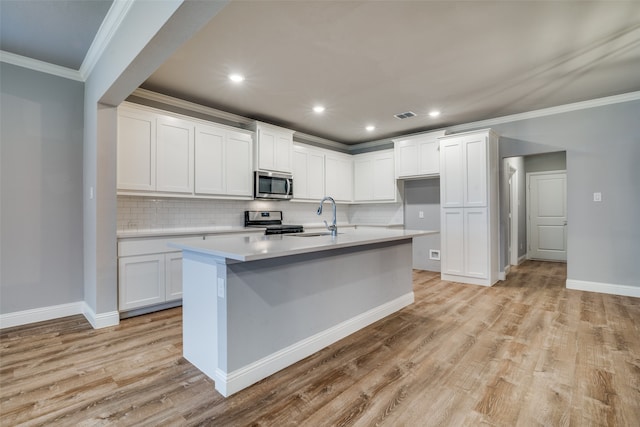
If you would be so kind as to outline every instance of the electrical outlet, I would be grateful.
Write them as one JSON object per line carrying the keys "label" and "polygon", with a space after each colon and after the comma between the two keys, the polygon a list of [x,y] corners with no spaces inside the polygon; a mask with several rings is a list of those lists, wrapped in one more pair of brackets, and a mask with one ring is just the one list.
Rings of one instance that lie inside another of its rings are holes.
{"label": "electrical outlet", "polygon": [[424,218],[424,211],[419,211],[419,218],[422,218],[420,219]]}
{"label": "electrical outlet", "polygon": [[593,195],[593,201],[596,202],[601,202],[602,200],[602,196],[601,192],[594,192]]}
{"label": "electrical outlet", "polygon": [[429,251],[429,259],[432,260],[440,260],[440,252],[439,250],[431,249]]}

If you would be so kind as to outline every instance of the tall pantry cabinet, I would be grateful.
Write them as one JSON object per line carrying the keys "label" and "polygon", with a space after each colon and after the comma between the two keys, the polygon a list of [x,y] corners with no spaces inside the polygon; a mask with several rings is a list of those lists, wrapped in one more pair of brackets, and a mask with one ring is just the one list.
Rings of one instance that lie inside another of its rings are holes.
{"label": "tall pantry cabinet", "polygon": [[490,129],[444,136],[440,138],[441,244],[441,274],[443,280],[489,286],[493,285],[498,279],[499,269],[499,256],[498,239],[499,235],[498,176],[498,136]]}

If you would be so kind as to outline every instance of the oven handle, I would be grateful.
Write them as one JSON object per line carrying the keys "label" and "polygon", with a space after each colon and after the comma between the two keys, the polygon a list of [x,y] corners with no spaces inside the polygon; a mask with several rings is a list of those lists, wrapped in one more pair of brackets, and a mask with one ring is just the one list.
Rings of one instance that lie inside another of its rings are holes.
{"label": "oven handle", "polygon": [[291,183],[292,179],[288,178],[286,180],[286,194],[287,196],[292,195],[291,192]]}

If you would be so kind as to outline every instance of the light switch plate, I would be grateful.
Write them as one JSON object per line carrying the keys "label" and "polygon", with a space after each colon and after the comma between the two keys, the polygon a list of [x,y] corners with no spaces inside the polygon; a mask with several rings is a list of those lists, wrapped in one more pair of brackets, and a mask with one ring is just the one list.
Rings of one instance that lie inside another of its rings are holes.
{"label": "light switch plate", "polygon": [[601,192],[594,192],[593,195],[593,201],[596,202],[601,202],[602,200],[602,196]]}
{"label": "light switch plate", "polygon": [[419,218],[424,218],[424,211],[419,211]]}

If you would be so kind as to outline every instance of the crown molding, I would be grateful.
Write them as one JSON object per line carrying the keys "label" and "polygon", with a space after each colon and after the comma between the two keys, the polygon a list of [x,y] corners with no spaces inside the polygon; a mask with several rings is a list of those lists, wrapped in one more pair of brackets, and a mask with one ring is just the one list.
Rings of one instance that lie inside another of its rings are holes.
{"label": "crown molding", "polygon": [[314,145],[318,145],[326,147],[330,147],[341,151],[348,152],[351,150],[351,146],[347,144],[342,143],[316,136],[296,131],[295,130],[294,136],[294,140],[298,142],[305,143],[310,143]]}
{"label": "crown molding", "polygon": [[245,126],[250,125],[256,121],[239,115],[238,115],[187,101],[167,95],[162,94],[138,87],[130,96],[134,96],[156,102],[172,106],[190,111],[207,115]]}
{"label": "crown molding", "polygon": [[0,51],[0,62],[3,62],[40,72],[82,82],[85,82],[78,71],[69,68],[56,65],[19,55],[4,51]]}
{"label": "crown molding", "polygon": [[542,109],[490,119],[451,126],[446,128],[448,132],[457,132],[470,129],[490,127],[501,124],[517,121],[537,118],[575,111],[609,105],[640,100],[640,91],[636,91],[623,94],[594,99]]}
{"label": "crown molding", "polygon": [[393,137],[356,144],[348,146],[350,151],[356,151],[378,147],[392,143],[394,139],[416,136],[426,133],[445,131],[446,134],[455,133],[473,129],[489,128],[496,125],[517,121],[549,116],[563,113],[598,107],[615,104],[633,101],[640,100],[640,91],[622,94],[568,104],[516,114],[490,119],[439,128],[413,134],[401,135]]}
{"label": "crown molding", "polygon": [[79,73],[84,81],[88,78],[103,53],[120,26],[134,2],[130,1],[125,1],[115,0],[112,4],[98,30],[79,69]]}

